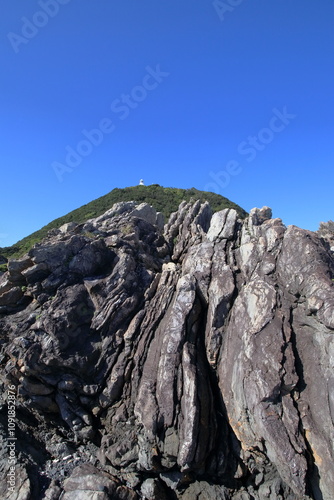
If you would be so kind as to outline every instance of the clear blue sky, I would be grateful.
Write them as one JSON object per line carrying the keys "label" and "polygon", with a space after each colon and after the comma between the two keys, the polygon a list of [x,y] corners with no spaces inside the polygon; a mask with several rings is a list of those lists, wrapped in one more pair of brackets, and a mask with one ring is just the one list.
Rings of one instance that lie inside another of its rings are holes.
{"label": "clear blue sky", "polygon": [[213,1],[175,0],[101,0],[97,1],[63,0],[3,0],[0,22],[1,85],[0,148],[2,170],[0,246],[10,245],[56,218],[118,187],[136,185],[142,177],[146,184],[213,190],[229,198],[249,211],[254,206],[271,205],[275,217],[281,217],[285,223],[316,231],[320,221],[334,219],[333,195],[334,173],[334,97],[334,0],[239,0]]}

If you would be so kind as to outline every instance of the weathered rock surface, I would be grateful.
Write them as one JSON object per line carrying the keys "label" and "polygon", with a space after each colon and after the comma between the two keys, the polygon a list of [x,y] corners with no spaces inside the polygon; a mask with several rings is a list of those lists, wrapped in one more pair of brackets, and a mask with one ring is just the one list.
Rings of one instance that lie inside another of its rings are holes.
{"label": "weathered rock surface", "polygon": [[[0,275],[0,378],[1,396],[0,497],[6,499],[73,499],[286,500],[301,499],[332,500],[334,496],[334,296],[333,292],[334,260],[329,244],[317,235],[293,226],[286,228],[279,219],[272,219],[270,208],[253,209],[245,221],[239,220],[236,211],[227,209],[213,215],[208,203],[182,204],[163,229],[161,216],[146,204],[120,203],[101,216],[80,225],[71,223],[51,231],[48,238],[33,248],[25,258],[8,262],[8,271]],[[15,443],[15,487],[10,490],[10,446]],[[15,426],[7,419],[14,415]]]}
{"label": "weathered rock surface", "polygon": [[334,252],[334,221],[330,220],[327,222],[321,222],[319,226],[319,228],[317,232],[318,236],[324,239],[329,245],[331,251]]}

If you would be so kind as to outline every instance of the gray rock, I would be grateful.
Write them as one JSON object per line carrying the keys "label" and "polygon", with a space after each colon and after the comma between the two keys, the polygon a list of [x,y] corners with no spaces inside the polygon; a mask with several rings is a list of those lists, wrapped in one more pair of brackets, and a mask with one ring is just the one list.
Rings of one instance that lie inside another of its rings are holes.
{"label": "gray rock", "polygon": [[318,229],[317,234],[327,242],[331,251],[334,252],[334,223],[331,219],[327,222],[321,222]]}
{"label": "gray rock", "polygon": [[234,236],[237,219],[238,216],[236,211],[233,209],[226,209],[215,213],[212,217],[210,227],[207,234],[208,241],[214,241],[218,238],[231,240]]}
{"label": "gray rock", "polygon": [[43,262],[41,262],[41,263],[33,265],[30,267],[22,271],[22,276],[27,280],[25,281],[29,284],[33,284],[39,281],[41,281],[45,278],[50,274],[50,272],[47,265]]}
{"label": "gray rock", "polygon": [[62,492],[61,488],[59,486],[56,482],[57,481],[52,480],[49,487],[47,489],[44,494],[44,496],[43,500],[57,500],[59,499]]}
{"label": "gray rock", "polygon": [[191,484],[184,492],[178,494],[178,498],[181,500],[191,500],[195,499],[200,500],[208,500],[212,499],[219,500],[230,500],[229,490],[223,486],[216,485],[210,484],[204,481],[200,481]]}
{"label": "gray rock", "polygon": [[13,284],[8,278],[8,274],[7,272],[0,276],[0,296],[2,295],[13,288]]}
{"label": "gray rock", "polygon": [[64,234],[68,233],[74,230],[77,226],[78,225],[74,222],[64,223],[60,228],[59,226],[59,231]]}
{"label": "gray rock", "polygon": [[26,377],[22,377],[20,381],[22,385],[22,386],[26,391],[32,395],[48,395],[52,393],[54,389],[39,382],[34,382],[30,380]]}
{"label": "gray rock", "polygon": [[90,464],[84,464],[74,469],[70,477],[64,481],[64,489],[65,493],[63,498],[89,500],[107,500],[111,498],[122,500],[135,500],[138,498],[135,492],[126,487],[121,485],[118,479],[105,472],[100,471]]}
{"label": "gray rock", "polygon": [[32,260],[28,257],[26,256],[21,259],[17,260],[9,260],[8,265],[8,274],[10,281],[14,283],[22,281],[22,272],[33,265],[33,264]]}
{"label": "gray rock", "polygon": [[161,212],[157,212],[156,216],[156,220],[155,223],[158,228],[158,229],[162,231],[164,227],[165,222],[164,217],[164,216]]}
{"label": "gray rock", "polygon": [[259,209],[257,208],[253,208],[250,212],[249,216],[249,220],[253,226],[258,226],[260,225],[267,220],[272,218],[272,209],[266,206]]}
{"label": "gray rock", "polygon": [[161,482],[161,481],[152,478],[144,481],[141,486],[141,490],[142,498],[146,500],[157,500],[155,499],[164,500],[168,500],[169,497],[168,492]]}
{"label": "gray rock", "polygon": [[142,204],[136,206],[136,208],[131,212],[131,216],[134,216],[142,219],[148,222],[153,225],[156,223],[157,218],[157,214],[155,209],[151,206],[146,203],[142,203]]}
{"label": "gray rock", "polygon": [[[334,418],[333,366],[334,352],[334,260],[327,237],[291,226],[286,228],[280,219],[273,219],[270,208],[253,209],[246,221],[240,221],[235,210],[227,209],[213,215],[208,203],[183,203],[162,229],[162,220],[152,207],[129,202],[115,205],[108,212],[86,223],[52,231],[21,260],[9,262],[9,271],[0,276],[0,312],[1,351],[0,389],[4,396],[1,408],[6,408],[10,386],[15,394],[17,432],[23,437],[18,444],[18,467],[26,471],[26,493],[42,495],[44,485],[53,480],[44,498],[128,499],[145,498],[263,500],[332,500],[334,488],[333,464]],[[6,450],[3,446],[0,458],[6,464]]]}
{"label": "gray rock", "polygon": [[174,490],[178,490],[176,489],[182,484],[183,474],[179,472],[164,472],[160,474],[160,477],[168,487]]}
{"label": "gray rock", "polygon": [[2,468],[3,478],[0,485],[0,492],[2,500],[30,500],[31,496],[31,482],[28,475],[25,467],[21,465],[17,466],[10,466],[15,467],[15,471],[14,476],[9,466],[7,459],[7,464]]}
{"label": "gray rock", "polygon": [[110,496],[106,493],[98,491],[98,492],[94,491],[84,490],[74,490],[76,491],[66,492],[62,497],[63,500],[109,500]]}
{"label": "gray rock", "polygon": [[0,306],[16,305],[23,296],[23,293],[20,286],[14,286],[9,289],[9,290],[5,292],[0,295]]}

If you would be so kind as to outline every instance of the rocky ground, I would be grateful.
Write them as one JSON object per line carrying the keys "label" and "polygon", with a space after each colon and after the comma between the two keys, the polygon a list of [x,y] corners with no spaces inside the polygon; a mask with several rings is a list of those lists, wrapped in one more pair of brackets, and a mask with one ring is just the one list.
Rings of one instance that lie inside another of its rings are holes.
{"label": "rocky ground", "polygon": [[[164,227],[162,218],[151,206],[120,202],[102,216],[80,225],[71,223],[50,232],[48,237],[21,259],[8,262],[8,271],[0,275],[0,382],[1,392],[0,497],[5,499],[124,500],[146,499],[215,500],[286,500],[301,499],[332,500],[334,496],[333,442],[334,434],[334,261],[329,242],[315,234],[271,218],[270,208],[254,209],[243,222],[232,208],[213,214],[207,203],[183,204]],[[15,477],[15,487],[10,488],[10,474]],[[17,462],[10,470],[12,457]]]}

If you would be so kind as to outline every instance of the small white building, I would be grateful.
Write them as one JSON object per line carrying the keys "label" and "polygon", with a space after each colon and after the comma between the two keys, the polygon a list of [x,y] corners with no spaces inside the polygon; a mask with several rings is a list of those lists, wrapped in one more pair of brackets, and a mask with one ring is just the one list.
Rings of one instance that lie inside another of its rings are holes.
{"label": "small white building", "polygon": [[139,185],[144,186],[144,181],[145,180],[141,179],[140,178]]}

